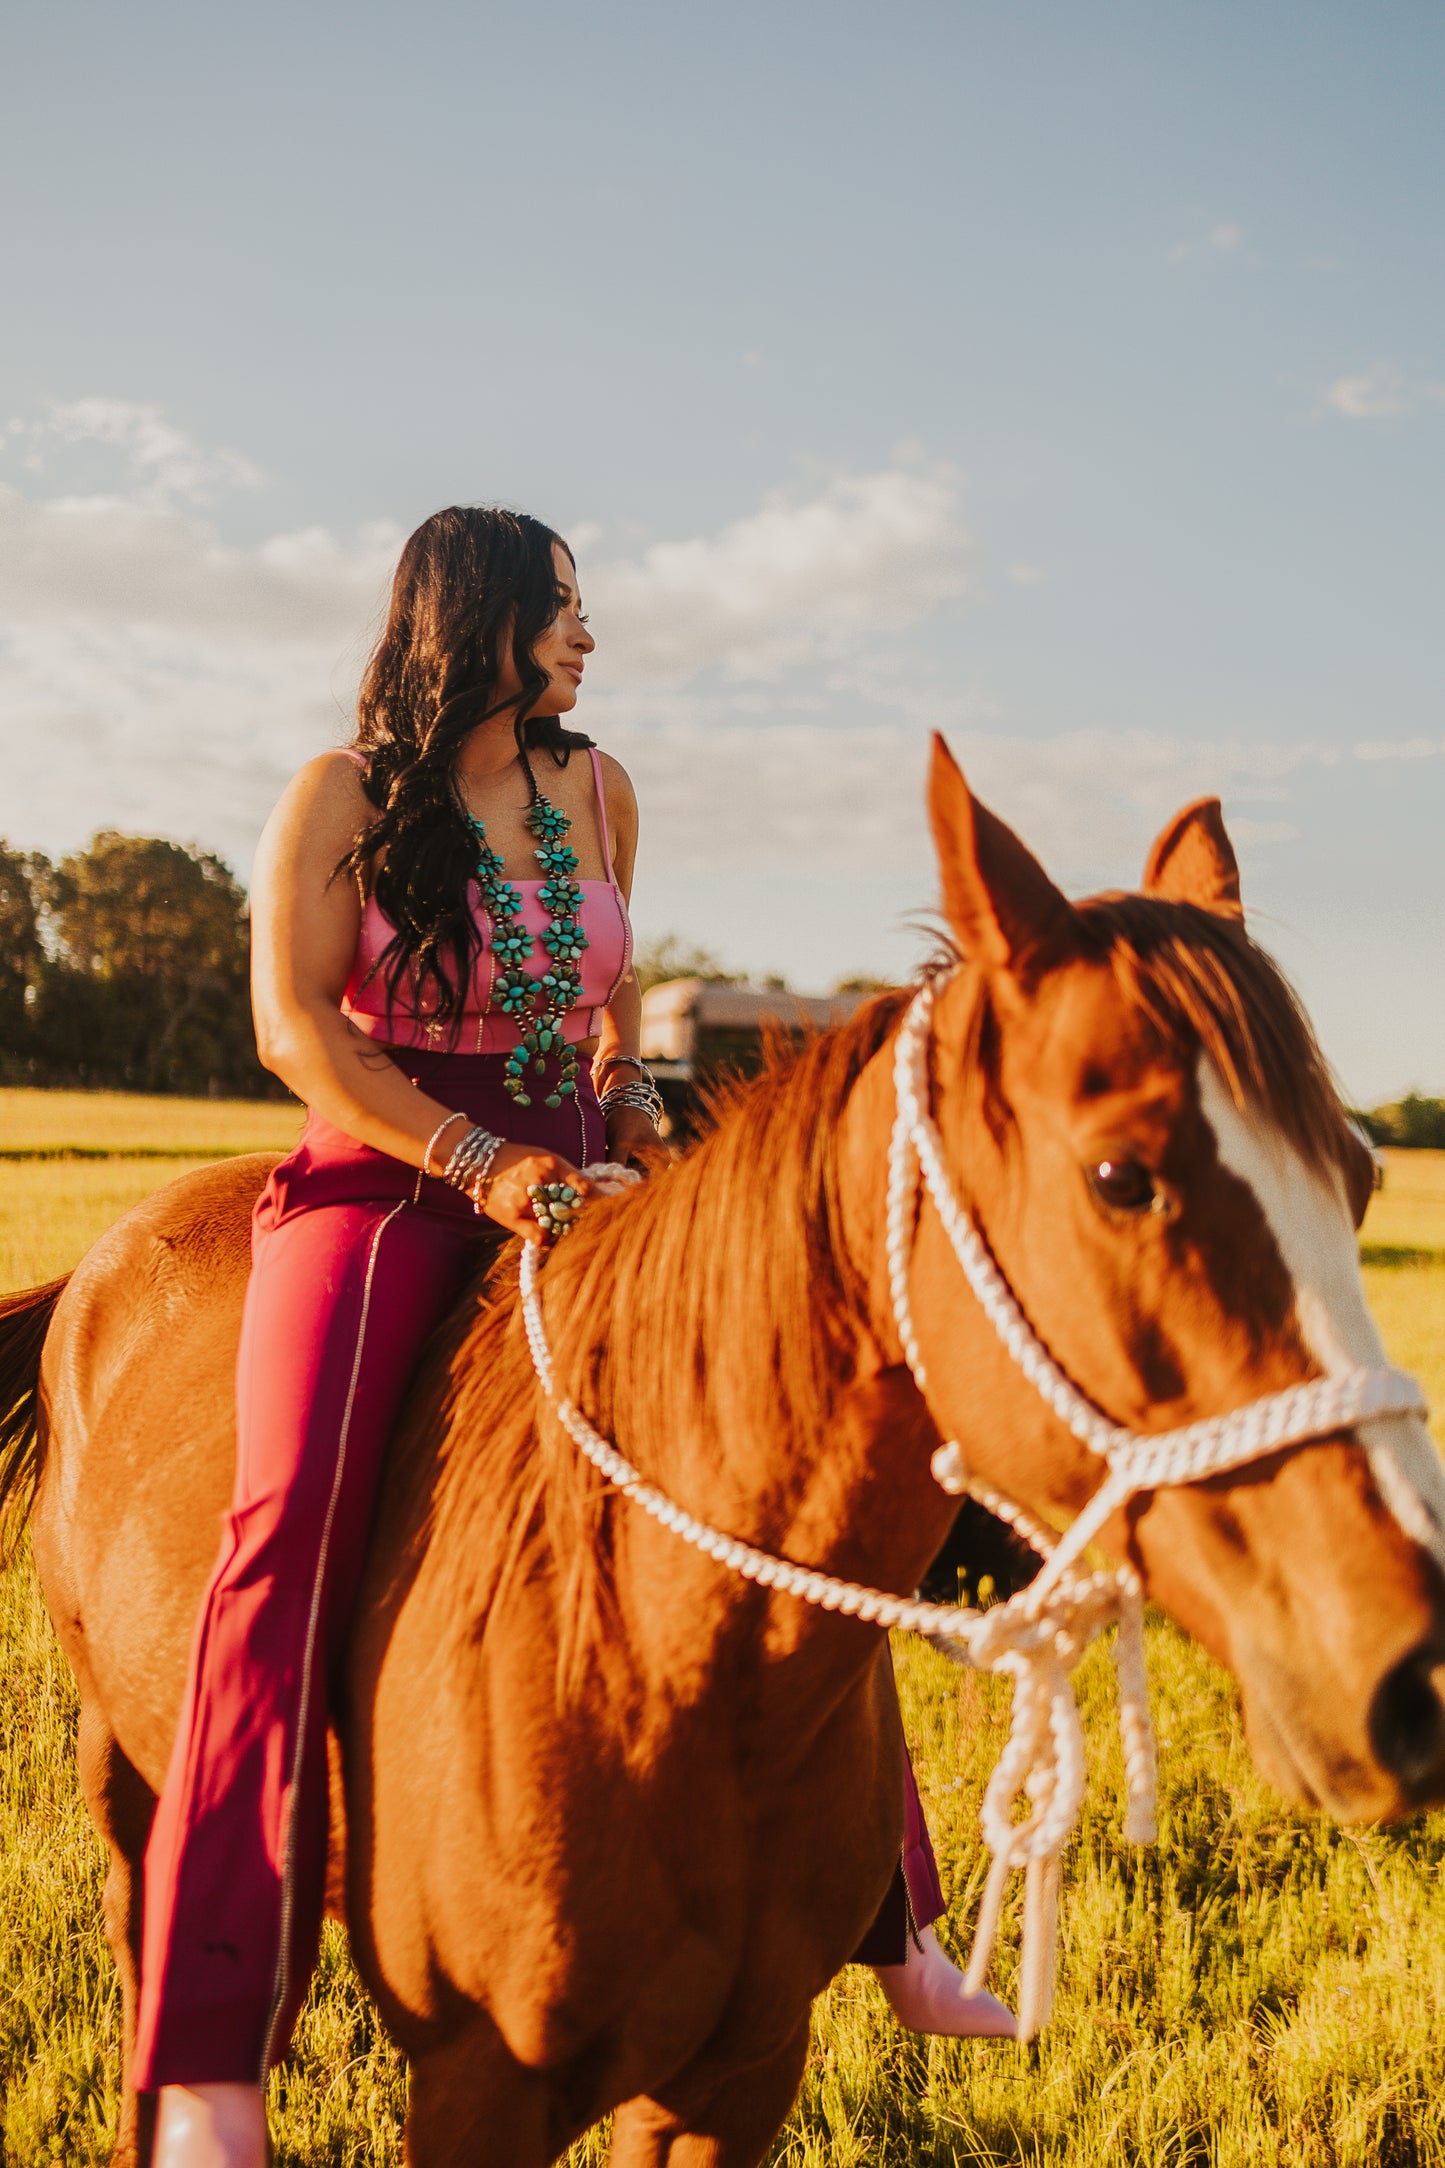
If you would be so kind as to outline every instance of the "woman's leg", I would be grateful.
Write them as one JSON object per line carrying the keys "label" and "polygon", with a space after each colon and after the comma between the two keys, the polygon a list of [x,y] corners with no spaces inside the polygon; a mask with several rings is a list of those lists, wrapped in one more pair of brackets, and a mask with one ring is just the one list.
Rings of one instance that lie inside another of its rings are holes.
{"label": "woman's leg", "polygon": [[384,1450],[421,1345],[479,1259],[475,1238],[413,1205],[341,1204],[300,1212],[268,1227],[262,1202],[238,1368],[238,1456],[234,1501],[197,1627],[175,1748],[147,1850],[145,1915],[134,2080],[137,2088],[258,2086],[286,2044],[309,1979],[320,1921],[327,1829],[327,1649],[339,1643],[360,1576]]}
{"label": "woman's leg", "polygon": [[961,2037],[1014,2037],[1017,2028],[1011,2012],[989,1992],[966,1993],[962,1974],[939,1945],[932,1925],[946,1910],[936,1862],[910,1757],[904,1749],[905,1825],[901,1862],[878,1915],[855,1960],[871,1964],[897,2019],[911,2030]]}

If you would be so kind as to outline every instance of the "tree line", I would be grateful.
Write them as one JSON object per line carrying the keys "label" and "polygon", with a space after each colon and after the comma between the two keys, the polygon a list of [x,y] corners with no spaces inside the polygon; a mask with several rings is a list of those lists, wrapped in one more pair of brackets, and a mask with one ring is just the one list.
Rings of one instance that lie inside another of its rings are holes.
{"label": "tree line", "polygon": [[1399,1101],[1359,1114],[1358,1119],[1374,1145],[1391,1147],[1445,1149],[1445,1100],[1411,1092]]}
{"label": "tree line", "polygon": [[[0,1084],[79,1087],[241,1097],[286,1096],[256,1058],[249,995],[249,923],[246,893],[220,857],[168,841],[103,831],[83,850],[54,863],[41,853],[17,851],[0,839]],[[1445,1149],[1445,1101],[1411,1092],[1400,1101],[1356,1116],[1376,1145]],[[669,978],[691,976],[725,984],[743,981],[712,953],[668,933],[638,954],[635,970],[644,988]],[[843,980],[835,991],[867,991],[877,980]]]}
{"label": "tree line", "polygon": [[285,1096],[256,1058],[249,998],[249,928],[246,893],[220,858],[167,841],[103,831],[84,849],[55,863],[40,853],[17,851],[0,840],[0,1083],[227,1096]]}

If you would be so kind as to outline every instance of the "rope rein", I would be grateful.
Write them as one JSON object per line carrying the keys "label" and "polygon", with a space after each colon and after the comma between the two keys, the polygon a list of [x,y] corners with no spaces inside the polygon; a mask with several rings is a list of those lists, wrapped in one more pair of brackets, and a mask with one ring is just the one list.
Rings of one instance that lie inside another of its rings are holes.
{"label": "rope rein", "polygon": [[[1077,1562],[1109,1517],[1140,1492],[1194,1482],[1368,1419],[1427,1412],[1418,1383],[1391,1367],[1356,1369],[1269,1394],[1229,1413],[1154,1434],[1111,1423],[1065,1376],[1027,1321],[980,1233],[954,1194],[930,1107],[929,1054],[935,987],[930,980],[919,989],[898,1030],[893,1064],[897,1110],[888,1150],[885,1240],[890,1296],[905,1360],[926,1398],[927,1374],[912,1317],[910,1263],[919,1173],[972,1293],[1016,1366],[1074,1436],[1105,1463],[1104,1480],[1061,1539],[1010,1498],[968,1475],[959,1444],[948,1441],[932,1457],[933,1476],[948,1493],[970,1495],[1021,1535],[1045,1560],[1038,1577],[1010,1600],[984,1611],[907,1599],[800,1566],[726,1534],[685,1511],[645,1478],[557,1387],[539,1290],[541,1245],[524,1244],[519,1277],[524,1325],[537,1377],[563,1429],[608,1483],[681,1540],[754,1584],[881,1628],[918,1632],[955,1659],[1013,1679],[1014,1703],[1009,1735],[985,1791],[979,1822],[992,1856],[966,1974],[968,1992],[982,1988],[994,1950],[1009,1874],[1021,1867],[1026,1879],[1018,2000],[1018,2037],[1035,2039],[1053,2007],[1061,1855],[1077,1823],[1085,1785],[1084,1740],[1070,1674],[1096,1636],[1112,1623],[1126,1787],[1125,1837],[1152,1843],[1156,1834],[1156,1749],[1147,1693],[1141,1584],[1130,1566],[1084,1572]],[[1434,1520],[1400,1461],[1390,1455],[1415,1519]]]}

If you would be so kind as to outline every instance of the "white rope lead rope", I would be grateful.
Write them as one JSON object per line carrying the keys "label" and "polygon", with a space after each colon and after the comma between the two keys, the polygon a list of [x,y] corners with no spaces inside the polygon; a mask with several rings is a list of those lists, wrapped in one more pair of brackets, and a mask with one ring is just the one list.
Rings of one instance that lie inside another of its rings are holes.
{"label": "white rope lead rope", "polygon": [[[1137,1433],[1109,1421],[1063,1374],[1031,1328],[980,1235],[953,1193],[929,1102],[928,1060],[934,991],[931,981],[920,989],[898,1029],[894,1068],[897,1109],[888,1155],[886,1242],[891,1298],[904,1355],[922,1392],[928,1382],[912,1316],[909,1270],[919,1170],[969,1286],[1015,1364],[1075,1436],[1106,1463],[1105,1480],[1060,1540],[1008,1497],[968,1477],[956,1442],[934,1454],[934,1476],[952,1493],[970,1492],[1046,1558],[1041,1573],[1017,1596],[986,1611],[925,1603],[827,1575],[767,1553],[690,1515],[655,1487],[558,1391],[539,1296],[540,1245],[523,1245],[520,1273],[523,1319],[537,1377],[563,1428],[605,1480],[680,1539],[750,1582],[885,1629],[920,1632],[956,1658],[1014,1680],[1010,1734],[986,1788],[979,1819],[992,1858],[965,1980],[971,1993],[983,1986],[995,1946],[1008,1875],[1021,1867],[1026,1887],[1018,1998],[1018,2037],[1035,2038],[1052,2009],[1061,1857],[1083,1803],[1084,1742],[1070,1674],[1099,1631],[1113,1623],[1126,1785],[1125,1835],[1136,1843],[1155,1836],[1156,1759],[1145,1672],[1142,1589],[1129,1566],[1084,1573],[1076,1562],[1112,1513],[1141,1492],[1195,1481],[1374,1417],[1426,1412],[1418,1384],[1385,1366],[1312,1380],[1219,1416],[1163,1433]],[[1428,1521],[1430,1516],[1401,1467],[1399,1479]]]}

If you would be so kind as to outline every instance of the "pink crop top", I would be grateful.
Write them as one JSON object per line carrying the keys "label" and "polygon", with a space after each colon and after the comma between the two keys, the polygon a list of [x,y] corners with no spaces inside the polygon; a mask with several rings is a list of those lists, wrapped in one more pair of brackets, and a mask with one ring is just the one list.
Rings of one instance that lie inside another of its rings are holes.
{"label": "pink crop top", "polygon": [[[396,931],[372,895],[365,900],[357,952],[340,1007],[357,1029],[394,1046],[437,1049],[469,1053],[509,1053],[518,1041],[518,1024],[503,1012],[490,1010],[493,963],[490,920],[472,883],[469,892],[481,942],[459,1032],[454,1036],[396,1006],[388,1015],[385,970],[371,973]],[[595,747],[590,749],[607,880],[583,880],[580,922],[589,942],[581,961],[581,996],[563,1020],[564,1038],[574,1043],[597,1036],[602,1015],[631,963],[632,937],[627,906],[613,874],[600,759]],[[549,911],[537,899],[542,880],[515,879],[512,884],[521,892],[521,920],[536,937],[550,925]],[[365,756],[348,747],[349,755],[365,768]]]}

